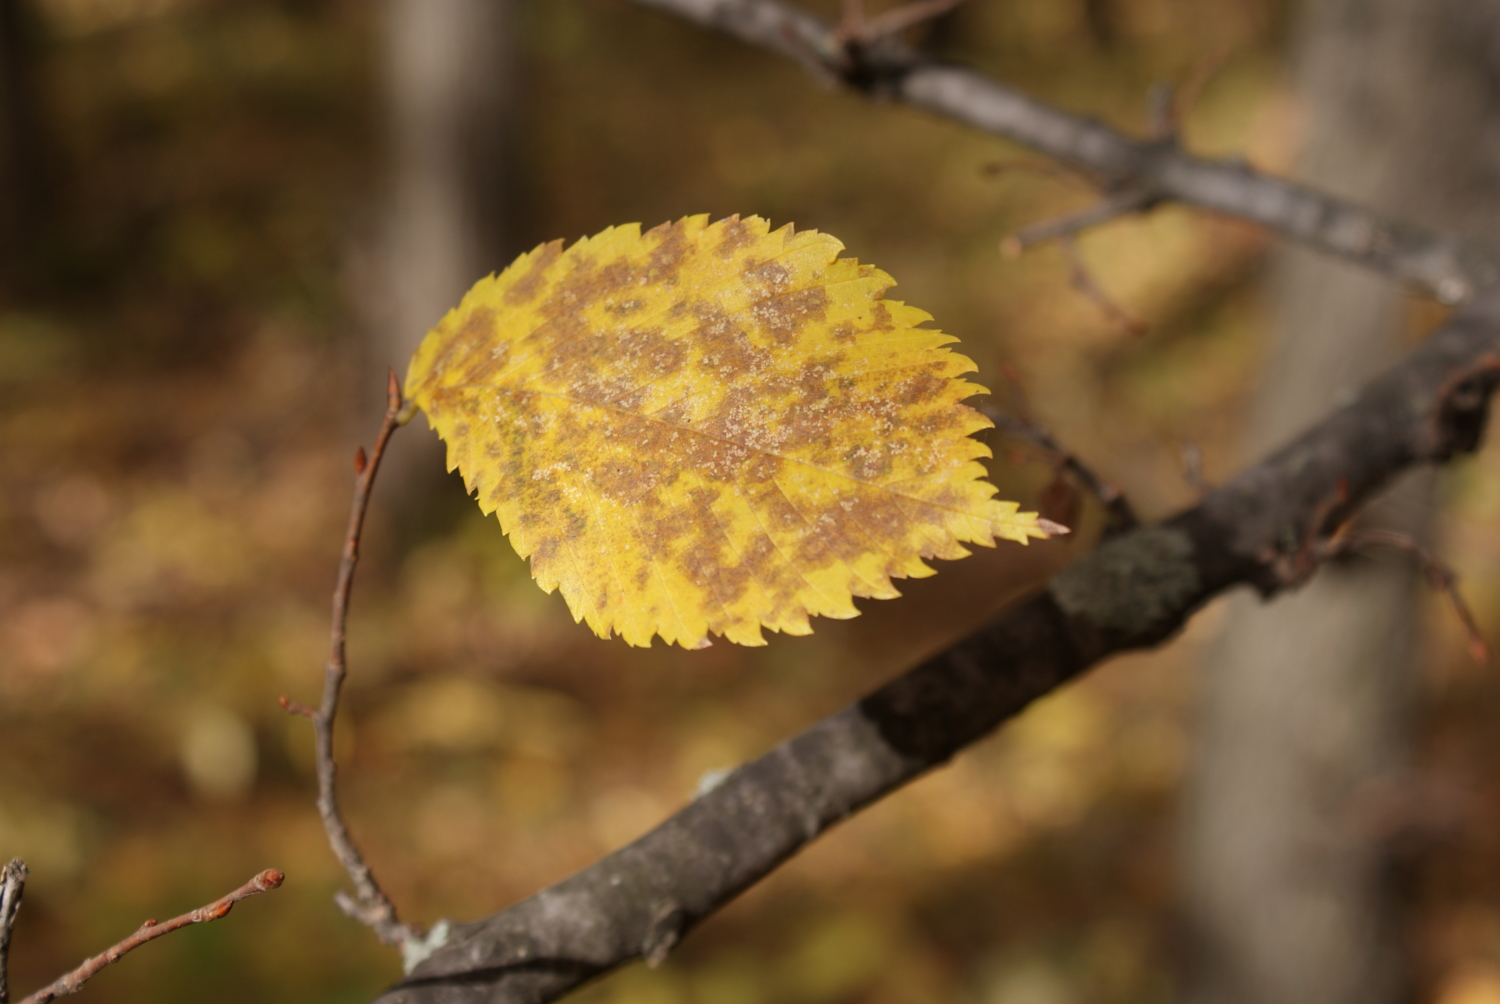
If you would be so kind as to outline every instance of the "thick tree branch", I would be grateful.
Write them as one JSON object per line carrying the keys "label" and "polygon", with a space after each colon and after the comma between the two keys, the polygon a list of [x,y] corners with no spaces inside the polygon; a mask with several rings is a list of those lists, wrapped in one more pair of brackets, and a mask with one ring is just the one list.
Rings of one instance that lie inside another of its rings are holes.
{"label": "thick tree branch", "polygon": [[971,70],[940,63],[891,38],[866,44],[844,37],[834,27],[780,0],[635,0],[788,57],[870,95],[922,108],[1024,145],[1093,174],[1108,195],[1127,192],[1129,203],[1145,208],[1169,199],[1260,224],[1278,233],[1422,287],[1446,303],[1457,303],[1500,278],[1500,248],[1482,242],[1468,242],[1388,219],[1368,209],[1254,170],[1241,161],[1199,158],[1180,149],[1174,136],[1140,140],[1094,121],[1060,111]]}
{"label": "thick tree branch", "polygon": [[1269,595],[1311,573],[1326,541],[1355,509],[1399,473],[1415,464],[1441,462],[1476,447],[1487,417],[1489,395],[1500,378],[1500,291],[1486,291],[1401,364],[1366,387],[1360,396],[1275,454],[1171,520],[1116,536],[1049,582],[1046,588],[954,646],[735,772],[650,833],[567,880],[483,921],[455,927],[451,939],[380,1000],[383,1004],[463,1004],[548,1001],[631,958],[661,959],[690,928],[838,821],[947,759],[1041,696],[1113,653],[1154,645],[1173,634],[1209,597],[1246,583]]}

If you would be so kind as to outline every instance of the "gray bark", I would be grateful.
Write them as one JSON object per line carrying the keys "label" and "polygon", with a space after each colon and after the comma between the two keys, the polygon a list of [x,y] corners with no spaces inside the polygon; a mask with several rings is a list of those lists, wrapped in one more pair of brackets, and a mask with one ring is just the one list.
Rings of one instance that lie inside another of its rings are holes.
{"label": "gray bark", "polygon": [[[1388,558],[1334,563],[1305,590],[1264,605],[1239,596],[1204,681],[1198,758],[1188,791],[1183,834],[1184,903],[1188,935],[1186,999],[1194,1004],[1268,1004],[1294,1000],[1380,1004],[1410,997],[1400,943],[1399,891],[1392,886],[1389,850],[1362,810],[1381,787],[1397,781],[1406,763],[1415,674],[1417,577],[1410,561]],[[1500,175],[1493,133],[1500,121],[1500,90],[1490,68],[1497,20],[1489,4],[1451,0],[1310,0],[1301,26],[1296,81],[1306,112],[1307,139],[1298,175],[1379,211],[1472,235],[1494,227]],[[1248,447],[1254,456],[1333,406],[1400,352],[1404,323],[1401,292],[1377,276],[1293,247],[1279,253],[1273,268],[1275,341],[1250,426]],[[1363,524],[1393,528],[1420,539],[1429,535],[1431,478],[1411,477],[1362,516]]]}
{"label": "gray bark", "polygon": [[1138,140],[1099,122],[1058,109],[967,68],[936,61],[892,38],[868,46],[844,44],[832,32],[832,26],[785,0],[635,0],[639,4],[668,12],[796,60],[817,75],[838,81],[871,96],[919,108],[1018,143],[1095,176],[1112,200],[1144,209],[1171,200],[1261,224],[1275,233],[1417,285],[1448,303],[1462,302],[1480,288],[1500,281],[1500,244],[1492,240],[1459,241],[1452,236],[1393,220],[1355,202],[1330,197],[1313,188],[1257,171],[1240,159],[1216,160],[1194,156],[1179,147],[1174,137]]}

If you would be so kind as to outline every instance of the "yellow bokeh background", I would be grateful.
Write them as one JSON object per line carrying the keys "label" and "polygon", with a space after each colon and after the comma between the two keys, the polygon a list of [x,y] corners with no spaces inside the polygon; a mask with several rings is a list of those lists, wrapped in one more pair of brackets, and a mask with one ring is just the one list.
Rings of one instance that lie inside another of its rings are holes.
{"label": "yellow bokeh background", "polygon": [[[33,871],[12,951],[12,986],[25,993],[138,926],[212,900],[266,866],[287,872],[284,888],[241,904],[227,920],[163,938],[105,972],[84,992],[102,1000],[358,1001],[397,978],[399,962],[330,904],[342,882],[314,812],[310,730],[276,704],[318,695],[353,448],[373,434],[386,360],[370,358],[371,246],[387,184],[378,6],[357,0],[34,0],[37,64],[55,196],[43,231],[0,281],[0,853],[27,858]],[[897,296],[932,312],[1008,408],[1014,372],[1036,417],[1123,487],[1148,519],[1193,503],[1179,449],[1195,443],[1213,481],[1239,468],[1238,427],[1264,345],[1264,236],[1249,226],[1174,207],[1113,223],[1080,240],[1095,279],[1150,330],[1130,336],[1071,288],[1064,256],[1047,245],[1007,261],[998,245],[1015,228],[1089,202],[1088,187],[1009,144],[916,112],[821,87],[796,66],[619,0],[534,0],[518,4],[520,204],[510,252],[620,224],[745,213],[829,232],[898,279]],[[637,650],[595,638],[530,582],[524,565],[452,477],[400,468],[408,484],[378,486],[350,627],[350,681],[338,740],[349,824],[407,919],[481,917],[585,866],[684,805],[706,774],[757,755],[952,640],[1092,543],[1101,518],[1087,501],[1072,540],[978,553],[859,617],[757,649]],[[1167,1001],[1174,967],[1173,806],[1190,754],[1194,666],[1219,617],[1213,606],[1162,652],[1120,658],[916,783],[842,825],[698,930],[658,969],[634,966],[583,991],[580,1001],[720,1004],[966,1001],[1047,1004]],[[930,44],[1047,100],[1139,133],[1150,84],[1187,78],[1210,52],[1224,58],[1184,120],[1190,146],[1286,170],[1297,148],[1299,112],[1284,87],[1287,4],[1249,0],[972,0]],[[1450,1004],[1500,1000],[1500,858],[1485,837],[1500,761],[1487,721],[1500,687],[1462,662],[1462,635],[1432,601],[1428,758],[1476,794],[1441,850],[1418,860],[1410,936],[1426,996]],[[1446,533],[1483,626],[1500,618],[1500,470],[1489,456],[1445,474]],[[1034,501],[1053,477],[1046,457],[994,436],[1000,496]],[[1414,307],[1414,334],[1434,320]]]}

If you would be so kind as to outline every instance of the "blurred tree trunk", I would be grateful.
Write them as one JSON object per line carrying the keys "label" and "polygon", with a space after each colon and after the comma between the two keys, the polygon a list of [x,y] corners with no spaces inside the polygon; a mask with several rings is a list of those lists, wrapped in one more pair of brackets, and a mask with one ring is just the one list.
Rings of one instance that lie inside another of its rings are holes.
{"label": "blurred tree trunk", "polygon": [[[1356,558],[1326,566],[1308,587],[1267,604],[1237,596],[1204,680],[1197,759],[1186,797],[1183,842],[1186,949],[1185,999],[1192,1004],[1383,1004],[1410,999],[1390,847],[1372,816],[1382,793],[1401,782],[1419,679],[1415,663],[1419,586],[1410,560]],[[1401,217],[1469,233],[1492,231],[1500,220],[1500,7],[1485,0],[1305,0],[1297,42],[1296,83],[1305,111],[1305,142],[1299,173],[1311,183]],[[1387,280],[1305,251],[1286,249],[1273,262],[1274,344],[1246,444],[1257,457],[1282,444],[1394,358],[1404,337],[1404,294]],[[1422,540],[1430,527],[1431,477],[1418,475],[1404,482],[1362,517],[1362,525],[1392,527]]]}
{"label": "blurred tree trunk", "polygon": [[37,31],[24,0],[0,0],[0,265],[10,269],[33,242],[51,198],[46,166],[47,157],[41,121],[37,75]]}
{"label": "blurred tree trunk", "polygon": [[[391,155],[390,202],[377,297],[384,309],[374,328],[373,362],[382,375],[389,364],[401,375],[416,344],[477,279],[506,265],[516,186],[514,164],[514,0],[386,0],[386,57]],[[395,438],[388,462],[397,473],[386,480],[408,518],[442,473],[441,453],[433,437],[421,433]]]}

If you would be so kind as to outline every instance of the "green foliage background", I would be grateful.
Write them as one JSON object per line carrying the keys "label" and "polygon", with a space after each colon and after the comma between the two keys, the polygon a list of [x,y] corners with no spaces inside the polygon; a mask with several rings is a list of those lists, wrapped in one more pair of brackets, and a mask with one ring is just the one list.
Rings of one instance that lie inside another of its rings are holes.
{"label": "green foliage background", "polygon": [[[0,285],[0,852],[27,857],[34,870],[13,951],[13,984],[25,992],[140,924],[206,902],[270,865],[288,872],[283,890],[242,904],[228,920],[150,945],[85,990],[96,999],[358,1001],[395,978],[397,962],[330,905],[340,881],[313,811],[309,729],[275,704],[317,694],[353,445],[370,437],[383,386],[367,333],[386,169],[377,5],[360,0],[35,0],[51,199],[41,228],[10,252]],[[1148,518],[1192,502],[1177,447],[1198,443],[1213,479],[1237,469],[1236,428],[1261,353],[1263,238],[1248,227],[1171,208],[1090,233],[1081,244],[1101,283],[1152,327],[1143,339],[1122,333],[1070,287],[1063,257],[1049,247],[1006,262],[996,245],[1014,227],[1087,202],[1090,191],[1018,150],[947,123],[818,87],[798,68],[618,0],[534,0],[520,4],[520,213],[512,250],[622,222],[741,212],[828,231],[899,279],[899,296],[933,311],[995,388],[1012,365],[1041,420],[1125,487]],[[379,874],[411,920],[471,919],[561,878],[643,831],[689,798],[701,774],[750,757],[885,679],[1087,547],[1098,519],[1086,506],[1073,541],[975,556],[866,617],[753,649],[631,651],[572,624],[559,598],[541,595],[496,529],[435,472],[428,499],[399,527],[378,496],[351,628],[352,681],[341,727],[345,810]],[[1189,760],[1193,662],[1215,629],[1212,609],[1162,654],[1127,658],[1038,706],[999,736],[839,829],[690,938],[660,970],[631,969],[584,992],[589,1002],[1165,1002],[1174,958],[1171,833],[1174,793]],[[930,42],[1062,106],[1139,131],[1151,82],[1186,78],[1206,53],[1226,57],[1186,119],[1190,144],[1285,170],[1296,147],[1298,115],[1283,82],[1284,3],[1254,0],[972,0]],[[1429,761],[1468,777],[1473,807],[1413,857],[1414,945],[1435,996],[1500,990],[1500,861],[1484,836],[1500,757],[1488,720],[1500,688],[1464,666],[1454,626],[1432,617]],[[1500,475],[1481,461],[1450,474],[1448,537],[1491,638],[1500,608]],[[1052,477],[1046,458],[997,440],[1002,495],[1034,499]]]}

